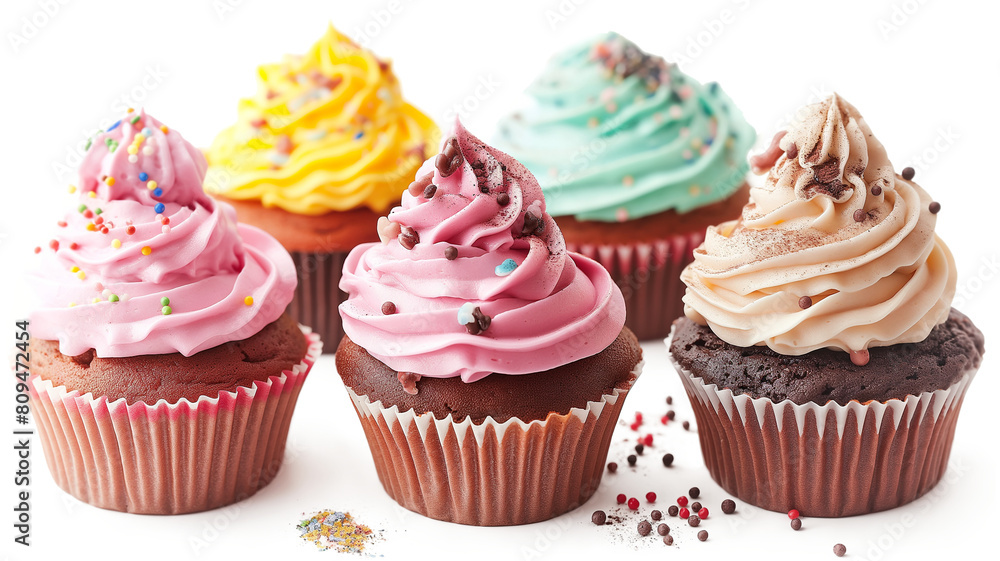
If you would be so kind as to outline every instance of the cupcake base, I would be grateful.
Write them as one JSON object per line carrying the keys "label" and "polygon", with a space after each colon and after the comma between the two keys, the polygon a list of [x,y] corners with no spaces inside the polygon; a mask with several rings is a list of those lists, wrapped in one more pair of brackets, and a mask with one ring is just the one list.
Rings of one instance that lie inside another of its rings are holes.
{"label": "cupcake base", "polygon": [[[347,299],[347,294],[339,289],[344,262],[349,252],[310,252],[292,251],[290,253],[298,275],[298,283],[291,301],[286,311],[298,323],[309,326],[320,336],[321,340],[331,342],[340,341],[344,335],[338,306]],[[326,352],[331,353],[335,351],[336,346],[330,345]]]}
{"label": "cupcake base", "polygon": [[106,509],[145,514],[182,514],[217,508],[247,498],[271,481],[281,466],[290,421],[301,386],[321,350],[320,338],[302,327],[309,344],[306,356],[295,367],[248,386],[220,392],[216,398],[203,396],[192,402],[184,398],[172,404],[162,400],[151,406],[143,402],[127,403],[124,398],[113,401],[56,385],[34,373],[29,379],[33,411],[37,417],[40,437],[49,469],[58,486],[81,501]]}

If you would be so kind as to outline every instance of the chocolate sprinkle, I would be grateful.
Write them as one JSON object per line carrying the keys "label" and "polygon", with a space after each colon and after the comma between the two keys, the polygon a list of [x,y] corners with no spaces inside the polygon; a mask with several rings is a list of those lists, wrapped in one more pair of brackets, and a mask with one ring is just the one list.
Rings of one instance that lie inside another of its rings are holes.
{"label": "chocolate sprinkle", "polygon": [[698,527],[701,521],[701,520],[697,515],[693,514],[688,517],[687,521],[690,527]]}
{"label": "chocolate sprinkle", "polygon": [[795,159],[798,155],[798,148],[796,144],[792,143],[786,152],[788,159]]}
{"label": "chocolate sprinkle", "polygon": [[696,501],[692,503],[691,502],[690,508],[691,512],[695,512],[695,513],[701,510],[702,506],[701,502]]}
{"label": "chocolate sprinkle", "polygon": [[644,445],[640,443],[635,446],[635,450],[637,454],[642,455],[644,450]]}
{"label": "chocolate sprinkle", "polygon": [[662,461],[664,466],[666,467],[670,467],[674,461],[674,457],[671,453],[667,453],[663,455]]}
{"label": "chocolate sprinkle", "polygon": [[381,311],[383,315],[391,315],[396,313],[397,309],[394,303],[390,301],[385,301],[381,307]]}
{"label": "chocolate sprinkle", "polygon": [[[699,498],[700,494],[700,489],[697,487],[693,487],[689,489],[688,496],[693,499]],[[692,506],[693,510],[698,510],[701,508]]]}
{"label": "chocolate sprinkle", "polygon": [[708,538],[708,533],[706,530],[702,530],[698,532],[697,536],[698,540],[703,542],[707,540]]}
{"label": "chocolate sprinkle", "polygon": [[630,466],[635,466],[636,464],[637,459],[636,455],[632,454],[627,457],[627,460]]}
{"label": "chocolate sprinkle", "polygon": [[929,207],[929,211],[933,214],[937,214],[940,211],[941,207],[940,203],[935,201],[935,202],[930,203]]}
{"label": "chocolate sprinkle", "polygon": [[[843,557],[846,553],[846,547],[842,544],[839,543],[834,545],[833,550],[834,554],[838,557]],[[910,167],[906,169],[911,169]],[[912,171],[911,176],[912,178]]]}
{"label": "chocolate sprinkle", "polygon": [[502,192],[497,195],[497,202],[501,207],[507,206],[510,202],[510,198],[509,194],[505,192]]}
{"label": "chocolate sprinkle", "polygon": [[733,514],[736,510],[736,503],[731,499],[725,499],[721,504],[721,509],[724,514]]}
{"label": "chocolate sprinkle", "polygon": [[645,536],[649,535],[652,530],[652,527],[649,521],[643,520],[638,524],[637,528],[638,532],[641,536]]}
{"label": "chocolate sprinkle", "polygon": [[521,235],[524,236],[537,235],[544,231],[545,224],[543,220],[529,211],[526,211],[524,215],[524,222],[522,228]]}
{"label": "chocolate sprinkle", "polygon": [[873,196],[878,196],[882,194],[883,190],[881,186],[877,184],[871,188],[871,192]]}
{"label": "chocolate sprinkle", "polygon": [[413,228],[406,226],[402,226],[401,231],[398,237],[400,244],[406,249],[411,250],[415,245],[419,243],[419,235]]}
{"label": "chocolate sprinkle", "polygon": [[689,430],[690,429],[690,425],[689,421],[684,421],[682,424],[682,428],[685,430]]}
{"label": "chocolate sprinkle", "polygon": [[435,165],[439,173],[443,177],[447,177],[454,173],[460,167],[462,160],[462,155],[459,147],[457,138],[452,137],[447,140],[442,151],[435,159]]}
{"label": "chocolate sprinkle", "polygon": [[616,462],[609,462],[607,466],[608,471],[611,473],[615,473],[617,470],[618,466]]}
{"label": "chocolate sprinkle", "polygon": [[802,526],[802,521],[797,518],[790,521],[790,525],[792,529],[796,531],[800,530]]}
{"label": "chocolate sprinkle", "polygon": [[475,320],[465,325],[468,332],[473,335],[477,335],[487,330],[491,323],[491,317],[483,313],[479,307],[474,307],[472,314],[474,319]]}
{"label": "chocolate sprinkle", "polygon": [[429,199],[433,198],[436,192],[437,186],[432,183],[427,185],[423,192],[423,196],[425,199]]}
{"label": "chocolate sprinkle", "polygon": [[911,167],[906,167],[902,169],[901,174],[904,180],[912,180],[915,175],[915,170]]}
{"label": "chocolate sprinkle", "polygon": [[657,533],[661,536],[665,536],[669,534],[670,530],[669,526],[666,524],[662,523],[657,526]]}
{"label": "chocolate sprinkle", "polygon": [[676,505],[672,505],[668,507],[668,515],[672,517],[677,516],[679,509]]}
{"label": "chocolate sprinkle", "polygon": [[798,302],[799,307],[803,309],[808,309],[813,304],[811,297],[807,296],[802,296]]}
{"label": "chocolate sprinkle", "polygon": [[662,512],[654,509],[650,514],[651,518],[654,520],[660,520],[662,517]]}
{"label": "chocolate sprinkle", "polygon": [[664,544],[669,546],[673,544],[673,537],[669,534],[665,536],[664,535],[663,540]]}
{"label": "chocolate sprinkle", "polygon": [[667,405],[671,405],[673,403],[673,399],[672,396],[667,396],[666,399],[666,403]]}
{"label": "chocolate sprinkle", "polygon": [[420,193],[424,192],[426,187],[431,184],[433,177],[433,173],[429,173],[416,179],[408,185],[408,191],[410,194],[415,196]]}
{"label": "chocolate sprinkle", "polygon": [[858,209],[854,211],[853,217],[856,222],[863,222],[867,217],[867,213],[862,209]]}
{"label": "chocolate sprinkle", "polygon": [[444,251],[445,258],[450,261],[456,259],[458,255],[458,249],[452,246],[447,246]]}
{"label": "chocolate sprinkle", "polygon": [[604,525],[607,519],[606,513],[601,510],[596,510],[592,515],[592,522],[596,525]]}

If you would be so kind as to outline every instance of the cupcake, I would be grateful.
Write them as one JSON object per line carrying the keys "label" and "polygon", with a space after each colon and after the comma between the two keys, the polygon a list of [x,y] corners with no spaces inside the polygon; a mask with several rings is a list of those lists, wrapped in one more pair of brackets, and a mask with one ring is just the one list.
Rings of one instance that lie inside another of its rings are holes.
{"label": "cupcake", "polygon": [[706,227],[737,216],[747,198],[747,154],[755,139],[755,132],[715,82],[704,86],[661,58],[646,53],[621,35],[610,33],[556,55],[527,91],[528,104],[499,123],[497,146],[515,156],[539,179],[549,210],[563,231],[568,249],[589,256],[604,265],[623,291],[628,311],[626,323],[641,340],[666,337],[672,321],[682,313],[680,270],[691,261],[693,249],[703,241]]}
{"label": "cupcake", "polygon": [[382,243],[360,245],[347,256],[341,286],[350,296],[340,309],[346,333],[336,353],[337,367],[363,426],[380,480],[388,494],[404,507],[432,518],[471,525],[516,525],[546,520],[579,506],[593,494],[599,484],[615,424],[627,394],[641,370],[641,347],[625,325],[625,305],[620,291],[600,264],[566,250],[559,228],[548,214],[538,182],[518,161],[478,140],[457,122],[452,134],[443,144],[440,155],[420,168],[413,188],[403,195],[402,205],[378,222]]}
{"label": "cupcake", "polygon": [[102,508],[143,514],[177,514],[213,509],[252,495],[274,477],[281,464],[289,424],[300,388],[322,348],[318,337],[295,323],[285,312],[297,282],[291,258],[275,239],[253,227],[237,223],[234,208],[210,198],[201,189],[207,164],[201,153],[178,134],[144,112],[132,113],[91,139],[79,171],[78,201],[59,223],[52,240],[37,249],[29,280],[39,296],[30,316],[30,397],[47,463],[57,484],[77,499]]}
{"label": "cupcake", "polygon": [[669,349],[694,409],[705,463],[718,485],[747,502],[776,512],[797,508],[804,515],[833,517],[863,514],[897,507],[920,497],[937,483],[945,471],[962,400],[983,356],[985,338],[967,317],[950,307],[956,286],[956,267],[949,249],[933,232],[940,206],[914,181],[910,167],[897,176],[884,148],[854,106],[835,95],[806,109],[754,164],[769,171],[763,186],[753,189],[740,219],[709,228],[706,240],[683,273],[685,316],[675,322]]}
{"label": "cupcake", "polygon": [[345,256],[356,244],[379,241],[370,225],[397,203],[418,167],[431,154],[440,134],[431,119],[402,99],[400,86],[389,63],[360,47],[332,27],[304,56],[287,56],[283,62],[261,66],[257,95],[240,101],[237,123],[219,134],[206,153],[209,164],[206,191],[236,208],[240,220],[268,231],[291,253],[300,281],[288,311],[294,320],[309,326],[326,341],[338,341],[343,334],[337,308],[346,296],[337,289]]}

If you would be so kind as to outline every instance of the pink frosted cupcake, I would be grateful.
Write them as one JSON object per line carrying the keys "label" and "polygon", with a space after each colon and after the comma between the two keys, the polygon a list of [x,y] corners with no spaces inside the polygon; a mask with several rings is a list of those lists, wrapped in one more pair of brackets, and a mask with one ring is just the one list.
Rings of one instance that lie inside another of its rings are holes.
{"label": "pink frosted cupcake", "polygon": [[625,398],[641,369],[641,350],[633,333],[624,327],[625,300],[608,273],[596,261],[567,251],[559,228],[546,211],[543,195],[533,176],[515,159],[483,143],[458,124],[435,160],[426,162],[399,207],[380,220],[379,231],[384,243],[359,245],[347,257],[341,286],[350,296],[340,309],[346,334],[336,354],[338,369],[361,420],[382,485],[402,506],[433,518],[473,525],[510,525],[542,521],[579,506],[593,494],[600,481],[611,437]]}
{"label": "pink frosted cupcake", "polygon": [[206,167],[202,154],[175,132],[143,112],[132,113],[92,140],[80,169],[78,207],[59,221],[55,236],[38,255],[29,279],[40,297],[29,318],[32,405],[49,468],[58,485],[82,501],[107,509],[150,514],[178,514],[220,507],[251,495],[273,478],[281,464],[288,427],[301,385],[322,347],[318,338],[283,314],[297,282],[289,254],[264,231],[238,223],[230,205],[213,201],[201,190]]}

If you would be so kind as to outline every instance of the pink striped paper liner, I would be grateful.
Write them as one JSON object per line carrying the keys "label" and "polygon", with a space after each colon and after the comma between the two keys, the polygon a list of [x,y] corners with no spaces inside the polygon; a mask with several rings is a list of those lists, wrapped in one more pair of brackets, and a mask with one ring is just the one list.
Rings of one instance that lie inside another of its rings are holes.
{"label": "pink striped paper liner", "polygon": [[707,383],[679,365],[670,359],[680,376],[694,410],[704,461],[714,480],[729,493],[750,504],[772,511],[785,512],[795,507],[805,516],[840,517],[871,513],[894,508],[913,501],[932,489],[945,473],[962,400],[976,370],[969,371],[948,388],[881,402],[838,404],[832,401],[822,406],[814,403],[796,404],[788,400],[776,403],[766,398],[755,398]]}
{"label": "pink striped paper liner", "polygon": [[[468,417],[456,423],[451,415],[437,420],[431,412],[418,414],[412,409],[401,413],[396,406],[387,407],[347,388],[369,442],[377,472],[386,492],[403,507],[431,518],[468,525],[493,526],[526,524],[549,519],[578,507],[593,495],[600,483],[613,432],[631,384],[564,414],[551,413],[546,419],[525,422],[515,417],[501,423],[489,417],[476,424]],[[636,377],[641,373],[641,361],[633,370]]]}
{"label": "pink striped paper liner", "polygon": [[78,499],[101,508],[143,514],[182,514],[218,508],[249,497],[270,482],[281,466],[289,425],[301,386],[322,350],[321,339],[306,327],[301,328],[310,343],[305,357],[298,365],[250,386],[220,393],[216,398],[202,396],[193,402],[183,398],[173,405],[162,400],[151,406],[143,402],[128,404],[123,397],[110,403],[107,397],[70,391],[34,374],[29,378],[32,405],[47,463],[57,485]]}
{"label": "pink striped paper liner", "polygon": [[647,243],[619,244],[579,244],[567,242],[567,249],[584,255],[602,264],[621,289],[626,303],[626,324],[640,340],[661,339],[669,334],[673,320],[683,314],[682,297],[686,288],[679,276],[685,266],[693,261],[693,251],[705,240],[705,231],[699,231]]}

